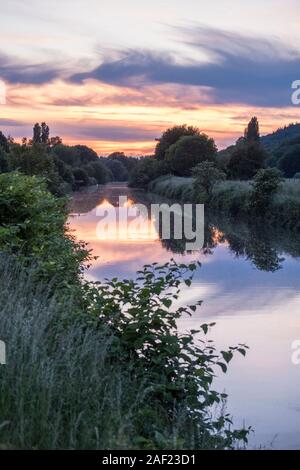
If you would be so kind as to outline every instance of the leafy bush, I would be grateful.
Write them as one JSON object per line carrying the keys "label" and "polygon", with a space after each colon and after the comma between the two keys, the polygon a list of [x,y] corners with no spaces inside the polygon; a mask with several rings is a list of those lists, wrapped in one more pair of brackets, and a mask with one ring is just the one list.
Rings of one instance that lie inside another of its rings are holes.
{"label": "leafy bush", "polygon": [[214,391],[212,385],[216,369],[225,371],[235,352],[246,353],[243,345],[218,353],[212,342],[204,339],[211,325],[201,325],[198,332],[180,335],[175,322],[182,314],[194,312],[196,306],[172,309],[172,301],[177,299],[183,274],[189,286],[195,265],[179,266],[175,263],[144,267],[137,281],[115,279],[104,284],[91,286],[86,284],[83,292],[91,307],[81,315],[73,316],[76,309],[71,296],[57,297],[42,285],[36,285],[34,270],[22,271],[5,258],[0,258],[0,322],[2,337],[9,345],[7,361],[10,365],[3,370],[0,387],[1,443],[5,448],[36,449],[211,449],[231,448],[247,441],[248,429],[232,430],[230,418],[218,410],[226,398],[225,394]]}
{"label": "leafy bush", "polygon": [[272,198],[274,194],[278,191],[280,184],[282,180],[282,175],[280,171],[273,168],[269,168],[264,170],[259,170],[255,176],[252,183],[252,189],[249,200],[249,204],[250,210],[254,210],[255,214],[260,216],[265,214],[269,210]]}
{"label": "leafy bush", "polygon": [[17,256],[19,260],[27,265],[34,263],[38,265],[39,278],[46,280],[54,276],[58,285],[68,286],[70,282],[74,283],[81,271],[81,262],[89,255],[81,244],[77,244],[70,235],[65,227],[67,212],[65,208],[66,199],[57,199],[46,190],[46,183],[35,177],[30,177],[15,173],[0,174],[0,250]]}
{"label": "leafy bush", "polygon": [[[194,187],[195,197],[198,202],[205,202],[211,197],[212,191],[214,187],[217,183],[226,179],[225,173],[216,167],[215,163],[206,161],[199,164],[193,169],[192,174],[194,178]],[[204,197],[199,196],[204,192]]]}
{"label": "leafy bush", "polygon": [[138,161],[137,165],[133,169],[130,175],[129,180],[129,186],[139,188],[147,188],[150,182],[163,175],[167,174],[170,170],[169,165],[165,162],[156,160],[152,157],[147,157]]}

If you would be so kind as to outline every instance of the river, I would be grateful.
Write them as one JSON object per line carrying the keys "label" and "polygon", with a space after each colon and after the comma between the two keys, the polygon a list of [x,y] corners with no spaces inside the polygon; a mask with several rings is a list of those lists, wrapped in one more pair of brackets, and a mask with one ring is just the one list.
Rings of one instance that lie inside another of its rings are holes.
{"label": "river", "polygon": [[96,229],[103,211],[112,206],[118,207],[119,195],[127,196],[127,205],[142,202],[148,204],[152,201],[152,196],[128,189],[125,185],[114,184],[102,188],[76,193],[72,200],[69,223],[77,238],[86,241],[97,258],[85,275],[91,280],[100,280],[113,277],[126,278],[135,276],[135,272],[144,264],[169,261],[172,257],[183,262],[198,259],[202,265],[197,269],[192,286],[184,288],[181,294],[181,301],[188,303],[202,299],[203,303],[191,317],[180,319],[179,326],[180,330],[197,329],[200,323],[217,322],[210,335],[219,349],[245,342],[250,348],[246,358],[236,356],[230,365],[227,375],[219,373],[214,388],[228,392],[228,411],[233,415],[235,426],[251,425],[254,430],[250,438],[250,448],[300,449],[300,366],[292,362],[292,343],[300,338],[300,238],[292,234],[265,227],[250,227],[245,223],[234,223],[219,217],[208,215],[205,246],[200,252],[186,254],[178,243],[161,242],[152,220],[147,220],[147,232],[145,236],[137,236],[120,225],[118,240],[108,233],[99,237]]}

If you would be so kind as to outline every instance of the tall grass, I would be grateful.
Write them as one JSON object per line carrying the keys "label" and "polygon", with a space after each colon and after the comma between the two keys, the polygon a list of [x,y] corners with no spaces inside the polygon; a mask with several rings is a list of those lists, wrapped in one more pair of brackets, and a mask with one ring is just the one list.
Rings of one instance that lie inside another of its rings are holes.
{"label": "tall grass", "polygon": [[[300,230],[300,184],[299,180],[294,179],[292,180],[284,180],[280,186],[279,191],[273,196],[268,214],[266,222],[282,227],[286,227],[296,231]],[[251,181],[225,181],[215,185],[210,200],[207,204],[209,208],[231,216],[249,217],[249,197],[251,193]],[[197,196],[193,190],[193,178],[185,178],[170,176],[166,176],[153,181],[149,186],[149,190],[162,196],[182,202],[196,202]]]}
{"label": "tall grass", "polygon": [[0,330],[1,340],[5,341],[7,350],[6,364],[0,367],[0,448],[43,449],[78,449],[131,448],[134,444],[131,431],[132,414],[136,412],[139,402],[145,398],[140,384],[135,383],[131,364],[121,367],[109,362],[107,352],[110,346],[111,339],[101,332],[87,326],[85,321],[74,318],[72,299],[61,300],[57,298],[48,296],[48,290],[41,286],[34,287],[32,280],[33,272],[20,271],[6,258],[0,258]]}

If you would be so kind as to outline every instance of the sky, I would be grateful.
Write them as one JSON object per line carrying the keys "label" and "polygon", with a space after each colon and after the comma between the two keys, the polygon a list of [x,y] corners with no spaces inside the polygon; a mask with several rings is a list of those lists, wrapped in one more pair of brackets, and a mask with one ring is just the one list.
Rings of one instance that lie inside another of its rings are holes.
{"label": "sky", "polygon": [[100,156],[115,151],[123,151],[129,155],[152,154],[156,140],[166,128],[176,124],[194,125],[214,138],[220,150],[233,142],[239,137],[250,118],[256,114],[259,120],[263,135],[291,122],[300,121],[300,106],[291,105],[291,83],[300,78],[300,5],[298,0],[271,0],[244,2],[240,0],[220,0],[213,2],[201,0],[153,0],[149,2],[139,0],[46,0],[42,2],[35,0],[0,0],[1,29],[0,36],[0,79],[6,83],[6,103],[0,105],[0,129],[17,140],[31,135],[34,122],[47,121],[53,136],[60,135],[67,144],[85,144],[95,149]]}

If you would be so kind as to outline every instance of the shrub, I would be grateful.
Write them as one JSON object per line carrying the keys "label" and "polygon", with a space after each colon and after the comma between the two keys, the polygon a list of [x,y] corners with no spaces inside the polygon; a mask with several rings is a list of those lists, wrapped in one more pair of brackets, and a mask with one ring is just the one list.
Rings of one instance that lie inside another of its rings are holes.
{"label": "shrub", "polygon": [[34,263],[38,265],[39,278],[46,280],[55,276],[56,282],[61,288],[77,281],[81,270],[81,262],[85,260],[88,254],[82,244],[77,244],[67,232],[65,226],[67,215],[65,207],[66,199],[57,199],[46,190],[46,183],[36,177],[30,177],[15,173],[0,174],[0,250],[17,256],[20,261],[26,265]]}
{"label": "shrub", "polygon": [[5,448],[32,449],[218,449],[231,448],[247,440],[248,430],[232,430],[229,416],[216,410],[227,399],[225,394],[216,392],[212,387],[215,369],[225,371],[235,352],[246,353],[243,345],[218,353],[212,343],[205,339],[211,325],[199,326],[200,338],[195,342],[195,332],[182,335],[177,331],[176,320],[183,314],[195,311],[193,306],[176,310],[171,308],[184,274],[187,285],[192,281],[190,275],[195,266],[181,267],[173,263],[161,266],[156,265],[145,267],[139,274],[139,281],[120,281],[116,279],[99,286],[85,286],[85,296],[90,303],[90,309],[81,315],[74,315],[75,306],[71,296],[56,296],[44,286],[36,284],[34,270],[21,270],[5,258],[0,258],[0,322],[2,337],[9,345],[7,360],[9,364],[2,372],[0,388],[0,412],[2,417],[1,442]]}
{"label": "shrub", "polygon": [[252,185],[252,189],[249,200],[249,204],[250,210],[254,211],[256,215],[263,215],[269,210],[272,198],[274,194],[278,191],[280,184],[282,180],[282,176],[281,172],[277,169],[273,168],[269,168],[264,170],[259,170],[255,176]]}
{"label": "shrub", "polygon": [[132,187],[143,188],[147,188],[149,183],[162,175],[168,174],[170,170],[167,163],[162,161],[158,161],[151,157],[145,157],[140,160],[134,168],[130,174],[129,181],[129,186]]}
{"label": "shrub", "polygon": [[198,202],[202,202],[201,199],[200,194],[204,192],[204,202],[211,197],[212,191],[215,185],[219,182],[226,179],[225,173],[216,167],[215,163],[206,161],[199,164],[193,169],[192,174],[194,178],[194,186],[195,198]]}

